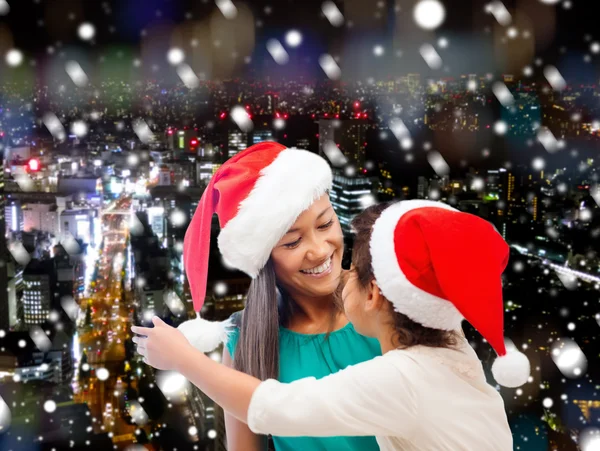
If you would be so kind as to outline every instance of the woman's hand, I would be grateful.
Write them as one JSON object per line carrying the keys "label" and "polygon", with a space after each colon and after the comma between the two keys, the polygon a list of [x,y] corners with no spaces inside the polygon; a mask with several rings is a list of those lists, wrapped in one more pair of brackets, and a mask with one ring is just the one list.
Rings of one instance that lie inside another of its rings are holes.
{"label": "woman's hand", "polygon": [[144,362],[159,370],[178,370],[182,361],[191,345],[182,333],[178,330],[166,324],[158,317],[153,317],[152,321],[154,325],[154,328],[139,327],[135,326],[131,327],[132,332],[139,335],[134,337],[132,341],[137,344],[137,352],[144,357]]}

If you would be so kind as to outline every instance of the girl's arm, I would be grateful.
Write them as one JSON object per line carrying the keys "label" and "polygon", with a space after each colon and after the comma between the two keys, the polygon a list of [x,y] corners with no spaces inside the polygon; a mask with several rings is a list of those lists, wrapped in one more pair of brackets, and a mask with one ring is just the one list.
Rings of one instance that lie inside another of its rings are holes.
{"label": "girl's arm", "polygon": [[257,379],[217,363],[190,347],[187,358],[182,358],[178,371],[218,404],[240,421],[247,422],[251,431],[258,434],[269,434],[281,436],[329,436],[410,435],[416,422],[417,412],[416,396],[411,384],[397,367],[382,357],[350,367],[319,380],[308,378],[285,384],[272,380],[261,382]]}
{"label": "girl's arm", "polygon": [[[266,438],[267,437],[255,434],[251,431],[246,423],[239,420],[234,417],[227,412],[224,413],[225,420],[227,443],[227,449],[230,451],[258,451],[265,450],[267,446]],[[224,350],[223,355],[223,364],[228,367],[233,368],[233,362],[227,350]]]}
{"label": "girl's arm", "polygon": [[181,350],[177,365],[175,369],[185,377],[236,419],[245,423],[247,422],[247,413],[252,395],[261,382],[260,380],[214,361],[201,352],[190,346],[188,346]]}
{"label": "girl's arm", "polygon": [[367,362],[352,366],[319,380],[309,377],[286,385],[272,379],[264,382],[214,361],[201,352],[192,347],[182,333],[153,317],[154,328],[132,327],[133,332],[142,336],[133,339],[146,362],[158,369],[178,371],[218,404],[240,421],[247,422],[252,433],[285,436],[391,435],[408,437],[417,423],[417,387],[426,375],[425,371],[408,356],[393,351]]}

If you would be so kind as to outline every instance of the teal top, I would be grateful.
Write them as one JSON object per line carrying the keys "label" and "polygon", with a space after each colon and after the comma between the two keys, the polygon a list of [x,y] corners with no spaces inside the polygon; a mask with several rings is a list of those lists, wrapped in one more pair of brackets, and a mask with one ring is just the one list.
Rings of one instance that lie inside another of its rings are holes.
{"label": "teal top", "polygon": [[[326,340],[326,334],[301,334],[282,327],[279,330],[280,352],[280,368],[278,381],[286,383],[311,376],[318,379],[343,369],[348,366],[372,359],[382,354],[378,341],[358,334],[350,322],[344,327],[331,333]],[[276,451],[370,451],[379,450],[376,440],[373,436],[357,437],[280,437],[274,436],[273,440]],[[232,332],[226,346],[230,354],[233,358],[239,335],[239,329],[235,328]]]}

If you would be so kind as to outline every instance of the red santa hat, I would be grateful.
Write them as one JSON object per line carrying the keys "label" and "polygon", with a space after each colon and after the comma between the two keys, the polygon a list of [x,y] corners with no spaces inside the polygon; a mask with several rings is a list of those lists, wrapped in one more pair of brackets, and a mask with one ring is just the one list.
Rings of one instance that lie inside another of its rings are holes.
{"label": "red santa hat", "polygon": [[[327,162],[321,157],[305,150],[291,149],[274,142],[263,142],[250,147],[234,156],[221,166],[211,179],[201,199],[185,235],[183,255],[185,271],[188,279],[195,310],[200,313],[206,294],[212,214],[217,213],[221,229],[218,239],[218,247],[227,265],[240,270],[255,278],[267,262],[274,247],[294,223],[300,214],[330,189],[332,184],[332,172]],[[204,352],[210,351],[226,340],[231,323],[213,323],[203,320],[198,313],[198,318],[184,323],[178,327],[193,345]]]}
{"label": "red santa hat", "polygon": [[463,319],[467,320],[490,344],[499,356],[492,366],[493,376],[499,384],[508,387],[518,387],[526,382],[530,374],[530,365],[526,356],[518,351],[506,352],[503,331],[503,304],[501,275],[508,263],[509,247],[492,225],[479,217],[459,211],[443,203],[423,200],[413,200],[396,203],[385,209],[374,224],[370,245],[374,275],[383,294],[393,305],[395,310],[426,327],[448,331],[459,329]]}

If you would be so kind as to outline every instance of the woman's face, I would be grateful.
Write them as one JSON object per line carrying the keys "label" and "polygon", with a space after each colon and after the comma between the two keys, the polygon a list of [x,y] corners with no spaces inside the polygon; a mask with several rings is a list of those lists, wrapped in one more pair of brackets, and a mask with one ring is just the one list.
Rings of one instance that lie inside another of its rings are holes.
{"label": "woman's face", "polygon": [[342,269],[341,264],[343,253],[343,234],[337,217],[330,202],[329,197],[325,194],[300,215],[288,232],[278,243],[272,251],[271,256],[278,281],[289,293],[293,297],[320,297],[332,294],[336,289],[339,283]]}

